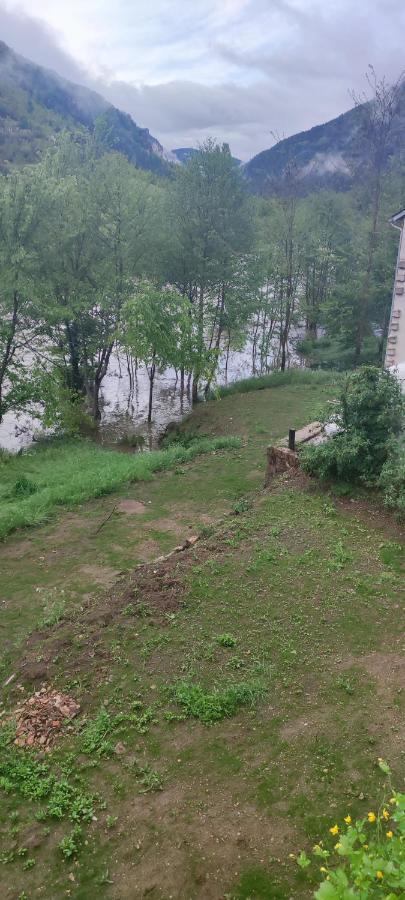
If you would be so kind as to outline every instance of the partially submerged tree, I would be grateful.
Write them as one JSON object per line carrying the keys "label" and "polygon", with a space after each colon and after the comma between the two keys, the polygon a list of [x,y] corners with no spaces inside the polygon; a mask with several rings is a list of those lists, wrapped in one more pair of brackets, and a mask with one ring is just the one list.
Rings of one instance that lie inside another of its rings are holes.
{"label": "partially submerged tree", "polygon": [[152,421],[153,394],[156,371],[170,367],[177,368],[192,364],[192,349],[188,301],[180,292],[157,286],[150,282],[141,282],[134,295],[126,301],[123,311],[122,332],[119,340],[134,356],[145,364],[149,379],[148,423]]}
{"label": "partially submerged tree", "polygon": [[220,146],[210,139],[177,173],[171,192],[168,213],[171,235],[165,278],[177,287],[182,294],[188,298],[196,345],[193,373],[193,400],[197,399],[200,381],[206,368],[208,350],[219,349],[226,319],[230,314],[235,296],[235,285],[244,260],[252,247],[252,226],[251,205],[241,173],[233,161],[227,144]]}
{"label": "partially submerged tree", "polygon": [[38,237],[41,220],[44,214],[44,198],[41,189],[41,172],[29,167],[2,177],[0,181],[0,422],[8,409],[22,409],[33,397],[33,385],[30,378],[31,356],[30,347],[33,336],[31,298],[38,272],[38,256],[41,249]]}
{"label": "partially submerged tree", "polygon": [[55,362],[64,374],[66,385],[75,396],[80,395],[86,400],[89,411],[96,420],[100,418],[100,388],[107,372],[111,354],[118,335],[123,305],[133,289],[133,279],[141,274],[147,252],[152,213],[150,199],[151,185],[149,176],[137,170],[118,154],[95,158],[92,147],[77,148],[74,144],[67,153],[65,145],[48,158],[49,190],[52,196],[52,213],[47,224],[47,252],[42,265],[42,291],[38,305],[44,331],[53,347]]}

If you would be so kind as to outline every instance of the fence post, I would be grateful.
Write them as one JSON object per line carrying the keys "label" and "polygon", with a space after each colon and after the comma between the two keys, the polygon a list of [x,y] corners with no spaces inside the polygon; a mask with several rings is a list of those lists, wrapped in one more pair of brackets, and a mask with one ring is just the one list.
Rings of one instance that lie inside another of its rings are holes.
{"label": "fence post", "polygon": [[294,452],[295,450],[295,436],[296,432],[295,429],[289,429],[288,443],[289,449],[290,450]]}

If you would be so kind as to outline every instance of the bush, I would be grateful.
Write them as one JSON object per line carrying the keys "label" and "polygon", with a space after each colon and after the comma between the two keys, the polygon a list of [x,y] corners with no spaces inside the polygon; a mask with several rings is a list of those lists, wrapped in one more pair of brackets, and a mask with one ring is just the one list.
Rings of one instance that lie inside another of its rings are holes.
{"label": "bush", "polygon": [[379,485],[384,494],[384,502],[388,507],[397,511],[400,517],[405,519],[405,447],[398,444],[392,452],[383,466],[381,472],[379,480]]}
{"label": "bush", "polygon": [[347,481],[374,480],[378,477],[390,453],[393,436],[399,434],[402,426],[403,404],[399,383],[395,377],[390,373],[371,366],[365,366],[346,376],[340,396],[338,409],[333,418],[342,432],[323,444],[306,448],[302,454],[302,466],[309,473],[324,478],[339,478]]}
{"label": "bush", "polygon": [[[349,813],[344,819],[342,823],[331,825],[327,839],[316,844],[313,849],[318,871],[325,877],[313,896],[318,900],[367,900],[384,897],[388,900],[405,897],[405,795],[393,791],[389,800],[376,812],[370,810],[366,817],[353,822]],[[303,870],[310,869],[312,862],[303,851],[297,859],[298,864]],[[379,766],[389,774],[389,767],[382,759]]]}

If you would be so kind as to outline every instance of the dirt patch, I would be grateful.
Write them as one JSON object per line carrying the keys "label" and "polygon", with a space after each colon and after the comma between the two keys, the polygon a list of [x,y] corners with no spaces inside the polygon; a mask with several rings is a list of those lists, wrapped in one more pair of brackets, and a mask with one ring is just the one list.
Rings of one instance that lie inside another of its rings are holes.
{"label": "dirt patch", "polygon": [[[32,541],[28,540],[18,540],[13,543],[10,540],[7,544],[4,554],[4,556],[9,558],[16,559],[24,558],[24,557],[32,552],[34,546]],[[0,559],[3,554],[0,550]]]}
{"label": "dirt patch", "polygon": [[118,507],[118,511],[130,515],[139,515],[143,514],[146,510],[146,505],[140,501],[136,500],[128,499],[124,499],[119,502]]}
{"label": "dirt patch", "polygon": [[[294,829],[284,820],[273,820],[252,805],[244,803],[241,807],[228,791],[222,791],[202,774],[198,782],[184,783],[148,798],[135,797],[126,813],[127,833],[132,829],[131,844],[138,848],[136,865],[131,867],[126,858],[112,873],[113,885],[111,893],[113,900],[131,900],[135,897],[178,898],[182,900],[222,900],[225,891],[238,877],[247,865],[264,865],[270,856],[286,855],[286,847],[296,848]],[[196,804],[196,799],[204,788],[204,800]],[[163,862],[162,866],[156,867],[157,855]]]}
{"label": "dirt patch", "polygon": [[78,571],[83,575],[90,579],[94,584],[109,587],[113,586],[117,579],[121,575],[121,570],[114,569],[110,567],[97,565],[92,565],[88,564],[80,567]]}
{"label": "dirt patch", "polygon": [[152,560],[158,557],[161,551],[158,542],[150,538],[143,541],[136,545],[136,553],[137,557],[146,561]]}
{"label": "dirt patch", "polygon": [[376,682],[377,692],[385,694],[395,691],[405,690],[405,657],[398,653],[391,653],[375,652],[359,657],[352,657],[351,663],[365,670]]}
{"label": "dirt patch", "polygon": [[185,526],[175,519],[173,518],[165,518],[161,517],[163,518],[158,518],[148,523],[147,527],[157,531],[172,533],[180,536],[184,534],[185,530]]}
{"label": "dirt patch", "polygon": [[[55,671],[55,659],[63,648],[64,651],[64,674],[74,671],[90,670],[109,660],[109,653],[102,647],[103,630],[111,624],[124,624],[128,628],[131,622],[131,617],[146,613],[156,624],[167,625],[166,614],[177,610],[182,604],[185,590],[184,573],[188,566],[195,563],[195,550],[172,555],[160,562],[141,565],[128,576],[115,583],[115,589],[108,593],[101,592],[90,597],[80,610],[79,619],[66,620],[51,629],[34,631],[29,637],[26,644],[26,654],[21,661],[20,672],[26,681],[50,679]],[[72,641],[77,624],[85,636],[83,648]],[[208,551],[202,550],[203,555]]]}

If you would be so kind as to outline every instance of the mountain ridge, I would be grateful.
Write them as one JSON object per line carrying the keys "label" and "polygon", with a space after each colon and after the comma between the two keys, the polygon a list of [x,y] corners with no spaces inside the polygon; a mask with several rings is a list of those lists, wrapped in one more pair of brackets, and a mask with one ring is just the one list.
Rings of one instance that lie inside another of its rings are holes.
{"label": "mountain ridge", "polygon": [[168,170],[163,148],[157,139],[150,135],[149,129],[138,126],[129,114],[120,110],[95,91],[69,81],[50,69],[38,65],[16,53],[4,42],[0,40],[0,169],[6,172],[10,165],[35,162],[43,150],[49,145],[56,134],[64,130],[94,132],[97,126],[97,137],[106,151],[115,150],[122,153],[134,164],[161,174]]}
{"label": "mountain ridge", "polygon": [[[293,162],[297,169],[297,173],[306,188],[331,187],[340,190],[348,188],[352,182],[354,171],[365,161],[364,146],[362,139],[362,126],[366,102],[353,108],[326,122],[278,141],[274,146],[259,153],[244,165],[244,172],[254,193],[271,193],[282,176],[288,163]],[[402,155],[405,144],[405,84],[401,86],[398,113],[395,119],[387,152],[387,163],[390,156]]]}

